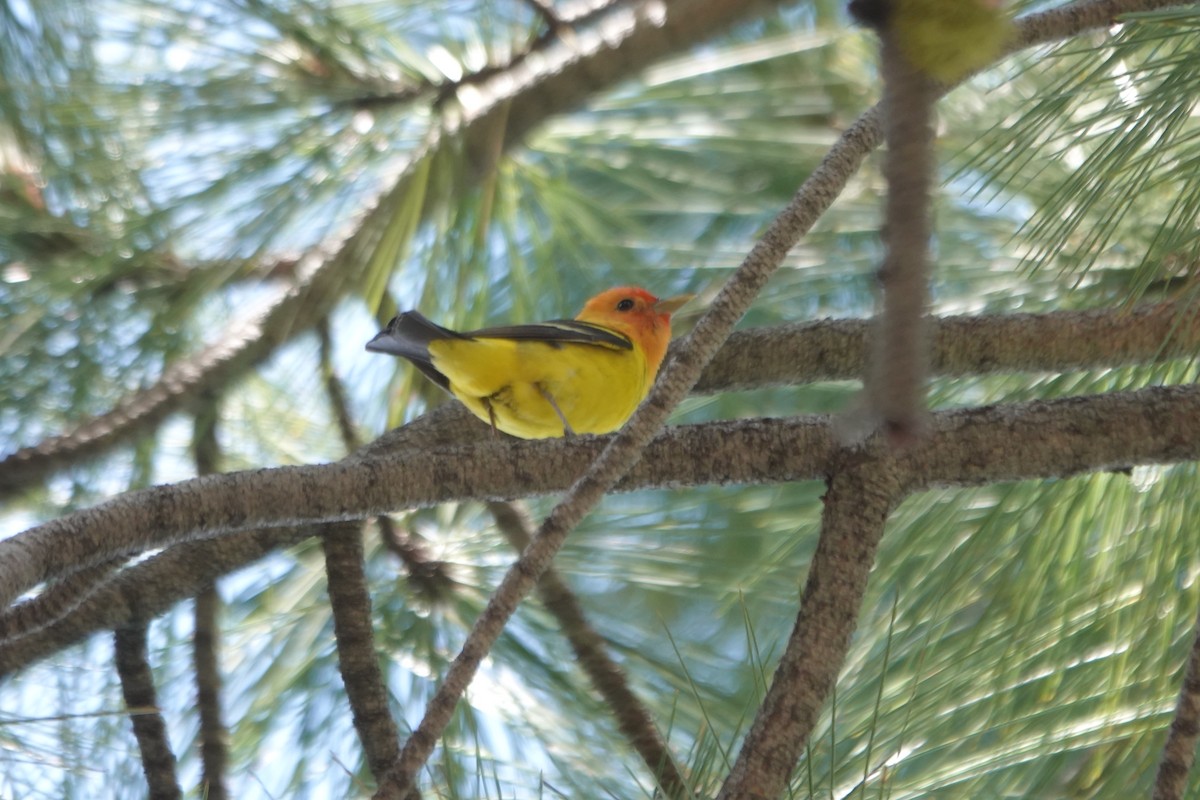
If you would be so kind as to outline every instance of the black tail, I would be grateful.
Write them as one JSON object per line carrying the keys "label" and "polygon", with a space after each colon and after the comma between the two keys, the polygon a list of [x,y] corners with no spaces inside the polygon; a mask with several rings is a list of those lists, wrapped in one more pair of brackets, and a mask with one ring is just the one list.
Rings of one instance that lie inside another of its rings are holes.
{"label": "black tail", "polygon": [[433,366],[428,348],[429,342],[450,338],[465,338],[461,334],[433,323],[418,312],[410,311],[394,317],[383,331],[376,335],[365,347],[368,351],[392,354],[409,360],[428,377],[443,388],[449,390],[449,380]]}

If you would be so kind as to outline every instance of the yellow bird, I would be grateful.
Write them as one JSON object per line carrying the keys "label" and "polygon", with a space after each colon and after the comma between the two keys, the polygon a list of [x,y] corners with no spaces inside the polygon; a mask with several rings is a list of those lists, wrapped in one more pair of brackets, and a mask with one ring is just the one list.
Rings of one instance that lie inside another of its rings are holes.
{"label": "yellow bird", "polygon": [[852,14],[863,24],[881,31],[887,26],[891,26],[906,58],[913,66],[942,83],[953,84],[975,70],[985,66],[1000,55],[1015,33],[1015,27],[1003,0],[851,0],[849,7]]}
{"label": "yellow bird", "polygon": [[603,434],[619,429],[647,395],[655,379],[670,340],[670,316],[693,297],[686,294],[662,300],[638,287],[617,287],[593,296],[575,319],[457,332],[435,324],[414,310],[400,314],[366,345],[368,350],[407,358],[424,374],[464,403],[471,412],[495,428],[519,438],[533,439],[575,434]]}

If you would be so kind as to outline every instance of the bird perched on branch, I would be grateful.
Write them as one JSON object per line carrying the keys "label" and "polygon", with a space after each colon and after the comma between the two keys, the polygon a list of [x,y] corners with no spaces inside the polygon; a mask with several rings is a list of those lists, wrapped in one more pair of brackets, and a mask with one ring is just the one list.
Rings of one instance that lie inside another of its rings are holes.
{"label": "bird perched on branch", "polygon": [[615,431],[623,425],[652,387],[670,339],[670,316],[693,297],[684,295],[661,300],[638,287],[617,287],[593,296],[575,319],[457,332],[435,324],[414,310],[400,314],[365,346],[370,351],[402,356],[467,406],[471,412],[494,428],[520,438],[532,439],[584,433],[599,434]]}

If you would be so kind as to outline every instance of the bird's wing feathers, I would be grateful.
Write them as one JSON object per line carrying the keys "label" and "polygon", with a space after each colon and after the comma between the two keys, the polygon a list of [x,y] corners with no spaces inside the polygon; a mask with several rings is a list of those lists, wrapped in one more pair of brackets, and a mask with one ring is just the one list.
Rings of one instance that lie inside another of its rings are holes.
{"label": "bird's wing feathers", "polygon": [[489,328],[456,334],[457,338],[494,338],[544,342],[553,346],[569,343],[595,345],[614,349],[633,350],[633,343],[628,337],[614,330],[593,324],[574,320],[554,320],[550,322]]}
{"label": "bird's wing feathers", "polygon": [[[452,380],[437,367],[430,352],[430,344],[439,341],[466,341],[496,339],[517,342],[541,342],[553,347],[560,347],[566,344],[584,344],[615,350],[633,350],[633,343],[629,338],[609,328],[575,320],[556,320],[544,323],[488,328],[460,333],[433,323],[418,312],[411,311],[395,316],[383,331],[368,343],[367,350],[400,356],[410,361],[424,374],[444,389],[451,391]],[[457,374],[455,381],[463,380],[468,373]],[[479,390],[485,395],[491,392]],[[449,369],[446,362],[442,366]]]}

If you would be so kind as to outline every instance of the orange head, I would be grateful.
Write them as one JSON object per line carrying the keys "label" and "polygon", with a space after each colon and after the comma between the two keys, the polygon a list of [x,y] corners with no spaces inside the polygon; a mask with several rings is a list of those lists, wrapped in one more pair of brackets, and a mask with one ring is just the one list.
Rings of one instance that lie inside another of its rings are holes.
{"label": "orange head", "polygon": [[683,295],[661,300],[640,287],[618,287],[604,291],[588,300],[576,319],[610,328],[628,336],[647,358],[647,368],[651,378],[656,374],[670,340],[670,316],[691,299],[694,295]]}

